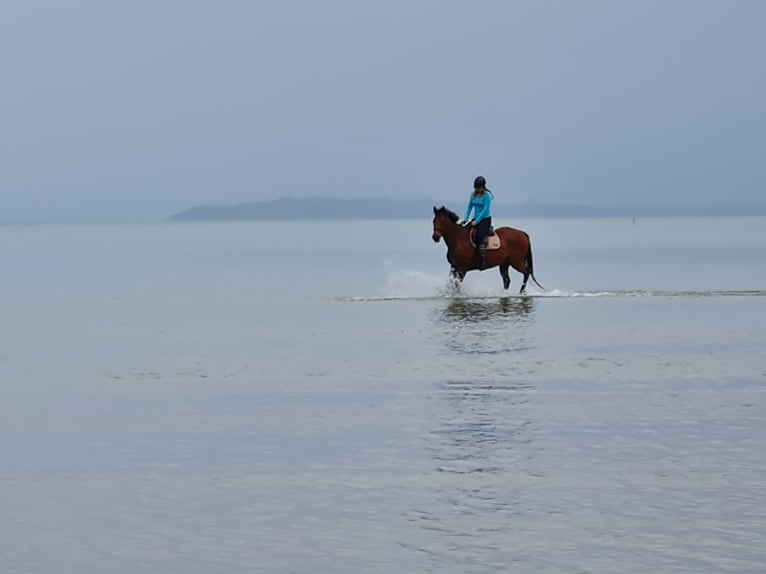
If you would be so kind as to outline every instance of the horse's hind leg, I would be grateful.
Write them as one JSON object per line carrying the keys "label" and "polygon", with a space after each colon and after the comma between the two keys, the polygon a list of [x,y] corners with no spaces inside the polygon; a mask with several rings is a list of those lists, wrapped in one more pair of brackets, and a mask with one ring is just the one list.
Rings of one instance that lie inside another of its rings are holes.
{"label": "horse's hind leg", "polygon": [[501,264],[499,267],[500,273],[503,280],[503,285],[506,290],[510,288],[511,280],[509,274],[509,264]]}
{"label": "horse's hind leg", "polygon": [[520,289],[519,295],[520,294],[525,294],[526,287],[528,279],[530,275],[529,271],[525,271],[524,273],[522,285]]}

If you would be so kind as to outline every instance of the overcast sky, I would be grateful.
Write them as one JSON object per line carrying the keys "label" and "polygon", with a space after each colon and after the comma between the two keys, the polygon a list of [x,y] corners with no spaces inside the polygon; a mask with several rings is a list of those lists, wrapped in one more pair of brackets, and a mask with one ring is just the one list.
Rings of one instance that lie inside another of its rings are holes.
{"label": "overcast sky", "polygon": [[475,175],[485,175],[499,202],[694,205],[766,203],[766,2],[762,0],[563,1],[333,0],[232,0],[212,1],[172,0],[88,1],[2,0],[0,10],[0,221],[158,220],[198,204],[226,205],[280,196],[415,196],[462,208]]}

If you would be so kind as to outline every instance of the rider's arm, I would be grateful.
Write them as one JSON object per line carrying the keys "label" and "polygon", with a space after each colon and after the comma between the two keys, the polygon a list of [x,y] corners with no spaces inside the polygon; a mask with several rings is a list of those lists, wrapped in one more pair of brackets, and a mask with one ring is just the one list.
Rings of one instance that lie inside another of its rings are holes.
{"label": "rider's arm", "polygon": [[470,197],[469,200],[466,210],[465,215],[463,219],[467,221],[469,218],[472,208],[472,203]]}

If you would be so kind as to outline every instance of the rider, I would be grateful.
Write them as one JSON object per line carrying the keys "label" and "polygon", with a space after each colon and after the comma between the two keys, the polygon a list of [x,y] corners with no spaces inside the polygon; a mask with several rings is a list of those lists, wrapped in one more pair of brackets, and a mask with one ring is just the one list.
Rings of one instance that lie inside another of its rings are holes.
{"label": "rider", "polygon": [[480,264],[479,269],[484,270],[486,266],[485,256],[486,252],[486,243],[491,227],[491,215],[490,210],[491,202],[493,197],[491,192],[486,186],[486,179],[482,176],[477,176],[474,181],[474,190],[470,196],[464,219],[463,225],[467,224],[472,210],[474,213],[474,218],[469,223],[475,227],[474,241],[478,248]]}

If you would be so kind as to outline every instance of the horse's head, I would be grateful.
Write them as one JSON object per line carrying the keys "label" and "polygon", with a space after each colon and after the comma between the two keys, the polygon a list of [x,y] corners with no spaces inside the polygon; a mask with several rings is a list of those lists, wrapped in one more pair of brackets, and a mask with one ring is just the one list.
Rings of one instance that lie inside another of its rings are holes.
{"label": "horse's head", "polygon": [[433,231],[432,237],[433,241],[438,243],[440,239],[444,234],[448,227],[455,226],[459,218],[455,213],[443,206],[438,208],[434,206]]}

